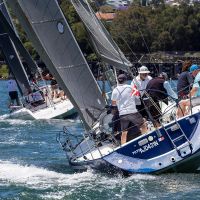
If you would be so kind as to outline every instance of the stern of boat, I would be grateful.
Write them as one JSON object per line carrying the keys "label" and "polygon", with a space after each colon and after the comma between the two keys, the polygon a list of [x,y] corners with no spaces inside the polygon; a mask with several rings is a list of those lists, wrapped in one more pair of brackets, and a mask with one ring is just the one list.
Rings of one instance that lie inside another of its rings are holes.
{"label": "stern of boat", "polygon": [[[123,171],[127,173],[152,173],[177,172],[195,172],[200,165],[200,113],[198,112],[182,118],[178,120],[175,119],[169,123],[161,126],[163,127],[151,131],[147,134],[142,135],[122,145],[115,138],[111,131],[102,129],[100,124],[96,125],[96,129],[90,132],[84,133],[83,132],[81,140],[79,134],[79,139],[73,135],[65,128],[60,136],[58,140],[66,154],[71,165],[75,168],[80,168],[85,169],[89,167],[96,169],[111,171]],[[61,139],[61,135],[66,137],[65,139]],[[106,119],[107,123],[110,120]]]}

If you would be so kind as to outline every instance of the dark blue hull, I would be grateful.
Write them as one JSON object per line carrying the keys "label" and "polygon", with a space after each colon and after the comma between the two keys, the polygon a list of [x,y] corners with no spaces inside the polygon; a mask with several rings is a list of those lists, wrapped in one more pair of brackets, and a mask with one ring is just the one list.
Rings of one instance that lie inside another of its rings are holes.
{"label": "dark blue hull", "polygon": [[92,169],[111,174],[120,173],[125,174],[142,173],[153,174],[172,173],[196,173],[198,168],[200,167],[200,152],[198,152],[193,155],[179,162],[173,164],[167,167],[160,170],[152,171],[147,171],[145,172],[140,170],[130,171],[123,170],[111,164],[105,160],[101,159],[90,161],[89,161],[78,163],[71,161],[70,160],[70,165],[76,170],[86,170],[90,168]]}
{"label": "dark blue hull", "polygon": [[143,135],[129,142],[122,146],[118,147],[111,152],[104,156],[102,156],[97,159],[87,160],[87,159],[80,161],[76,158],[75,160],[71,159],[70,162],[71,165],[77,168],[85,168],[90,167],[94,169],[101,170],[109,172],[116,171],[122,171],[128,173],[155,173],[155,174],[171,172],[195,172],[200,165],[200,124],[199,122],[200,114],[196,112],[196,114],[183,118],[177,122],[173,122],[162,128],[145,135]]}

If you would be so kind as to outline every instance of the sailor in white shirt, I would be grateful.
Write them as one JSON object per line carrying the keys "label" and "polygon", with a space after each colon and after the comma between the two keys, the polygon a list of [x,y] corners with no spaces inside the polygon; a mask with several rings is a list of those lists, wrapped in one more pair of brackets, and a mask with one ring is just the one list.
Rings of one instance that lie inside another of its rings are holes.
{"label": "sailor in white shirt", "polygon": [[127,139],[127,135],[129,128],[133,127],[131,126],[136,126],[136,128],[140,130],[137,130],[143,132],[147,130],[144,127],[144,120],[139,112],[137,111],[135,102],[136,96],[132,95],[132,87],[126,83],[127,78],[126,77],[124,74],[120,74],[118,77],[118,81],[119,83],[117,87],[113,90],[111,99],[112,101],[112,106],[117,106],[119,112],[121,127],[122,133],[121,140],[121,144],[122,144],[126,143]]}
{"label": "sailor in white shirt", "polygon": [[21,106],[20,105],[18,94],[18,90],[17,92],[18,89],[17,84],[13,77],[10,76],[8,81],[7,83],[7,87],[9,94],[11,102],[12,105],[14,105],[15,100],[17,105],[17,106]]}
{"label": "sailor in white shirt", "polygon": [[[146,66],[141,66],[138,71],[138,76],[137,76],[132,80],[131,85],[131,86],[136,88],[136,89],[140,91],[140,97],[142,98],[145,92],[146,87],[148,83],[152,78],[149,74],[150,72]],[[136,107],[143,117],[147,116],[143,102],[139,99],[137,99],[136,102]]]}

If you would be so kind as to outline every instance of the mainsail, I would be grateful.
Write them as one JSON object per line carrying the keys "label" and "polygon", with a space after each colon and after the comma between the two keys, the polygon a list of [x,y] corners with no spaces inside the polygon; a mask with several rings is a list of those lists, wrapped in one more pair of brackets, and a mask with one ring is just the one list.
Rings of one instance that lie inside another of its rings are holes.
{"label": "mainsail", "polygon": [[28,68],[26,69],[28,74],[28,75],[33,74],[35,74],[37,71],[37,66],[31,57],[29,53],[24,47],[18,36],[16,29],[15,31],[15,27],[13,24],[10,16],[6,6],[3,0],[0,0],[0,26],[1,32],[3,31],[7,33],[8,33],[14,44],[24,61],[26,61]]}
{"label": "mainsail", "polygon": [[0,36],[0,49],[1,49],[6,61],[6,62],[10,68],[18,84],[20,92],[23,96],[23,94],[27,94],[30,89],[29,81],[19,57],[15,47],[12,42],[8,34],[6,33],[1,33]]}
{"label": "mainsail", "polygon": [[4,2],[4,0],[0,0],[0,9],[3,14],[10,25],[13,29],[14,31],[15,29],[15,28],[13,24],[10,16],[8,10],[7,12],[7,8]]}
{"label": "mainsail", "polygon": [[72,3],[82,21],[85,25],[88,32],[90,36],[96,51],[104,61],[117,68],[127,72],[130,71],[129,69],[132,65],[126,58],[117,45],[113,40],[108,32],[103,25],[98,19],[87,1],[88,0],[71,0]]}
{"label": "mainsail", "polygon": [[[17,51],[16,46],[21,50],[22,48],[22,55],[29,55],[26,51],[21,42],[16,34],[14,27],[6,6],[2,0],[0,0],[0,47],[3,54],[8,65],[16,80],[19,87],[19,90],[22,95],[27,94],[30,89],[30,85],[27,74],[21,61]],[[26,54],[23,53],[25,52]]]}
{"label": "mainsail", "polygon": [[91,127],[101,114],[105,107],[105,101],[102,96],[100,89],[79,47],[67,22],[56,0],[7,0],[7,2],[15,13],[22,25],[31,41],[41,57],[58,82],[78,111],[87,129]]}

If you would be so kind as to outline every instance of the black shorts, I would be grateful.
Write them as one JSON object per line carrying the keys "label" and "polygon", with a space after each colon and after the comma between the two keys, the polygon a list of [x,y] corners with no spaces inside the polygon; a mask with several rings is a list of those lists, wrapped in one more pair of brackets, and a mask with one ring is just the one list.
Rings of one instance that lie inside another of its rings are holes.
{"label": "black shorts", "polygon": [[16,91],[13,91],[9,92],[9,95],[12,101],[13,100],[18,99],[18,92]]}
{"label": "black shorts", "polygon": [[126,131],[127,129],[127,132],[130,128],[134,128],[134,127],[138,129],[141,129],[139,128],[143,125],[144,121],[142,115],[138,112],[134,113],[133,113],[125,115],[121,115],[120,117],[121,129],[122,131]]}

